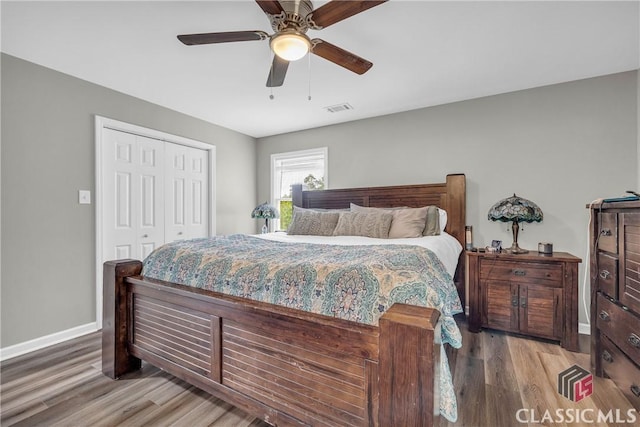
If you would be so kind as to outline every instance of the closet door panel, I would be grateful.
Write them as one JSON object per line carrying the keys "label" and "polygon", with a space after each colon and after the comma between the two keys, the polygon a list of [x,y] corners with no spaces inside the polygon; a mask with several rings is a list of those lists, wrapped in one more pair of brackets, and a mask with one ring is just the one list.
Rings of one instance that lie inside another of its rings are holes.
{"label": "closet door panel", "polygon": [[105,199],[104,221],[103,246],[103,255],[106,260],[113,259],[132,258],[136,256],[137,234],[135,222],[135,213],[137,209],[137,188],[135,184],[137,164],[137,147],[136,136],[128,133],[105,129],[105,142],[102,146],[102,155],[104,159],[103,180]]}
{"label": "closet door panel", "polygon": [[105,128],[105,140],[102,146],[104,162],[103,167],[104,200],[106,209],[104,211],[103,260],[128,258],[143,259],[155,248],[164,243],[164,196],[163,191],[164,143],[157,140]]}
{"label": "closet door panel", "polygon": [[166,178],[167,182],[166,201],[165,235],[167,241],[202,237],[209,236],[209,227],[207,211],[208,207],[208,159],[206,151],[170,143],[166,143]]}

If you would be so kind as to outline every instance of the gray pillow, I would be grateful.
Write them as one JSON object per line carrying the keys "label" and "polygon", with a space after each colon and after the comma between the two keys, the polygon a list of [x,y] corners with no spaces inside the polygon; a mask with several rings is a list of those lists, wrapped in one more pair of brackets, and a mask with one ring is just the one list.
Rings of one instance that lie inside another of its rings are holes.
{"label": "gray pillow", "polygon": [[293,235],[307,235],[332,236],[338,222],[339,216],[339,212],[320,212],[301,208],[294,206],[292,221],[287,231],[288,234]]}
{"label": "gray pillow", "polygon": [[[368,212],[385,211],[393,213],[393,218],[389,232],[389,238],[414,238],[423,236],[427,225],[427,216],[430,207],[412,208],[405,207],[391,208],[381,208],[363,207],[352,203],[350,207],[352,212]],[[436,213],[437,216],[437,208]]]}
{"label": "gray pillow", "polygon": [[423,236],[435,236],[441,234],[440,225],[440,215],[439,211],[437,207],[433,205],[427,207],[427,214],[425,227],[423,232]]}
{"label": "gray pillow", "polygon": [[360,236],[376,238],[388,238],[390,226],[394,215],[390,212],[378,211],[380,212],[340,212],[338,222],[333,233],[334,236]]}

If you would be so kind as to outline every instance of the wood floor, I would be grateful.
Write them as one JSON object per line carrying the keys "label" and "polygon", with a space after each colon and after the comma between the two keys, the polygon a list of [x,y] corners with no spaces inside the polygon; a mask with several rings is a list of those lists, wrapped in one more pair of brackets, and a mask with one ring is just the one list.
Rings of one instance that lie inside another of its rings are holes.
{"label": "wood floor", "polygon": [[[1,426],[143,426],[266,426],[266,424],[219,400],[153,367],[143,364],[143,370],[115,382],[102,375],[100,368],[100,334],[95,333],[68,342],[6,361],[0,365],[1,383],[0,394]],[[559,395],[556,389],[557,374],[575,364],[589,369],[588,338],[580,342],[585,353],[569,353],[555,344],[512,336],[495,331],[470,334],[462,323],[463,349],[452,352],[450,362],[458,397],[459,415],[456,424],[442,420],[442,426],[508,427],[528,424],[518,422],[517,411],[534,425],[540,425],[540,418],[547,409],[554,415],[557,408],[605,410],[619,408],[624,415],[632,406],[608,379],[594,378],[594,394],[575,404]],[[553,422],[553,426],[576,425]],[[593,423],[588,425],[617,425]]]}

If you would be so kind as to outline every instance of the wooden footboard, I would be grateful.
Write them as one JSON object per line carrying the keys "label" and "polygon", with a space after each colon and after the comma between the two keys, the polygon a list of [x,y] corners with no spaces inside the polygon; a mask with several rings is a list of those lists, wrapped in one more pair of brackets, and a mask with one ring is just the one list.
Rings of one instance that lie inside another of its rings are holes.
{"label": "wooden footboard", "polygon": [[400,304],[393,305],[381,318],[378,327],[358,324],[328,317],[140,277],[142,265],[139,261],[125,260],[104,263],[103,373],[114,379],[140,367],[140,360],[144,360],[274,425],[299,425],[428,426],[437,424],[435,388],[438,383],[439,344],[434,340],[439,314],[436,310]]}

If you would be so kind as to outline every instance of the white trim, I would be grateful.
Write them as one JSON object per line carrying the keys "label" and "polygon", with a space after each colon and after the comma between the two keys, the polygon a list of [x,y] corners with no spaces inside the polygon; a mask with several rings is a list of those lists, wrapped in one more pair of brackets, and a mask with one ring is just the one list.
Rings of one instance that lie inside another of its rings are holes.
{"label": "white trim", "polygon": [[209,236],[216,235],[216,205],[215,192],[216,158],[216,146],[199,141],[143,127],[96,115],[95,121],[95,210],[96,226],[95,230],[96,240],[96,325],[99,330],[102,326],[102,284],[103,276],[102,257],[102,230],[103,226],[102,209],[102,191],[103,187],[102,178],[102,158],[101,151],[103,129],[110,129],[130,133],[163,141],[201,149],[208,152],[209,170]]}
{"label": "white trim", "polygon": [[295,158],[299,158],[321,154],[324,158],[324,175],[323,180],[325,189],[329,189],[329,181],[328,166],[329,162],[328,153],[328,147],[320,147],[318,148],[270,154],[270,192],[269,203],[276,205],[275,204],[275,194],[281,190],[275,186],[274,177],[276,161]]}
{"label": "white trim", "polygon": [[579,323],[578,328],[578,330],[579,334],[590,335],[591,329],[590,325],[587,323]]}
{"label": "white trim", "polygon": [[0,361],[2,361],[53,345],[94,332],[99,330],[96,323],[94,322],[51,334],[46,336],[41,337],[0,349]]}

